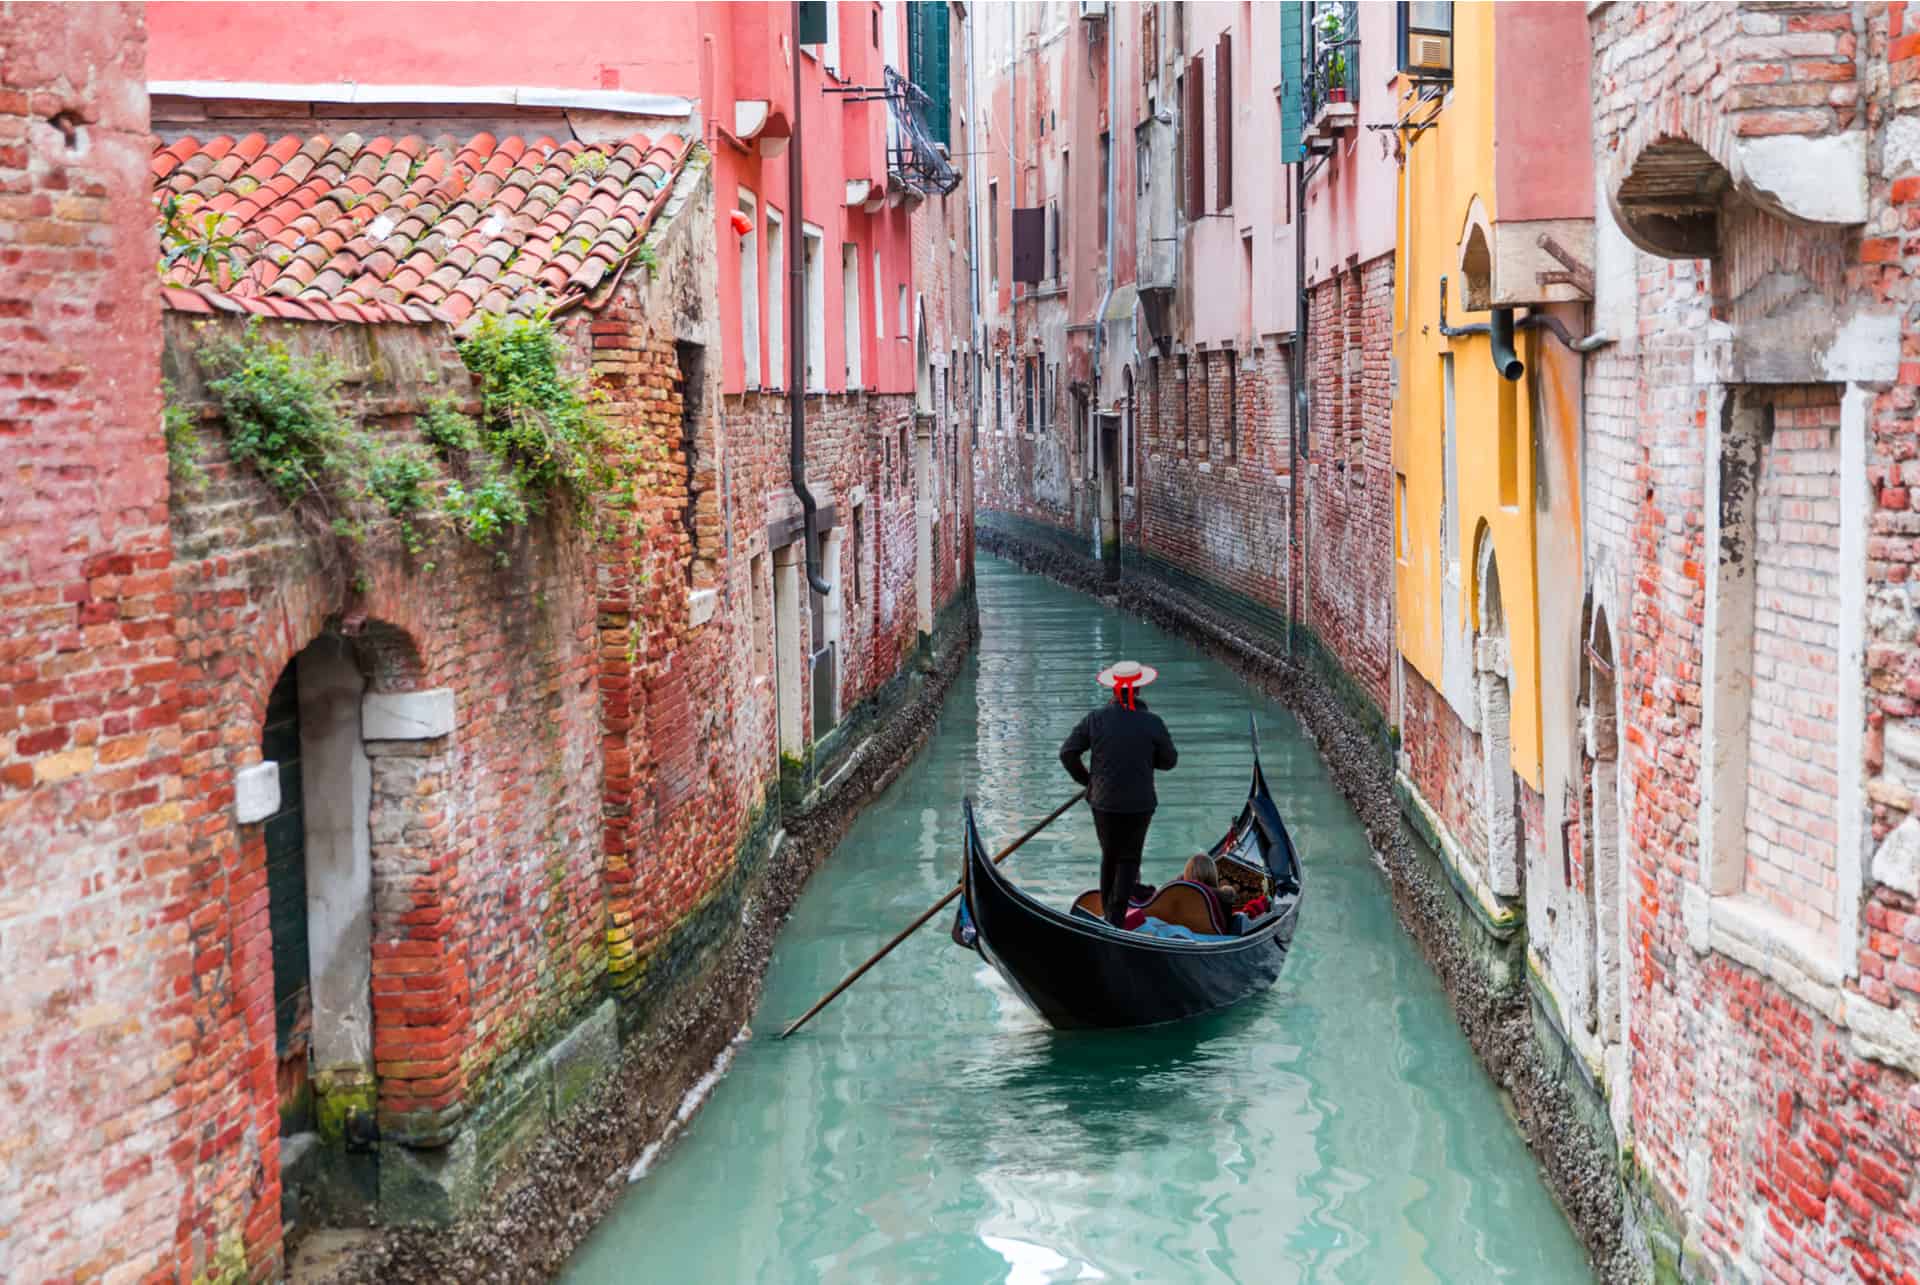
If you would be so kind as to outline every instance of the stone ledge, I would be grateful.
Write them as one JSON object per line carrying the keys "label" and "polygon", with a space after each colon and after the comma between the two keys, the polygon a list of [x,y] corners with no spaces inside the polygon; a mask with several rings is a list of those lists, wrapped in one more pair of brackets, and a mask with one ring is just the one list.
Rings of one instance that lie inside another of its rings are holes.
{"label": "stone ledge", "polygon": [[451,734],[455,721],[455,697],[451,688],[439,688],[421,691],[368,693],[362,698],[362,737],[368,741],[437,739]]}
{"label": "stone ledge", "polygon": [[281,796],[278,762],[268,760],[238,770],[234,775],[236,820],[242,824],[261,822],[280,810]]}
{"label": "stone ledge", "polygon": [[1841,987],[1843,968],[1825,955],[1807,931],[1756,900],[1741,894],[1711,897],[1709,937],[1712,950],[1767,976],[1828,1020],[1845,1024]]}
{"label": "stone ledge", "polygon": [[1409,806],[1417,812],[1417,826],[1431,833],[1436,841],[1434,846],[1452,882],[1467,895],[1466,899],[1487,930],[1501,940],[1509,939],[1524,923],[1524,911],[1520,906],[1505,904],[1467,861],[1465,852],[1445,823],[1426,802],[1413,782],[1403,773],[1395,772],[1394,786],[1404,811]]}

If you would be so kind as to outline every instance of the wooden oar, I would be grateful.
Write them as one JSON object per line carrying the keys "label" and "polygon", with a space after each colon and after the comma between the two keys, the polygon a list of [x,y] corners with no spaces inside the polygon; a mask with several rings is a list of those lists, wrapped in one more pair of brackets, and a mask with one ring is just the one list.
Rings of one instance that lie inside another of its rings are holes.
{"label": "wooden oar", "polygon": [[[963,885],[957,885],[859,966],[803,1014],[782,1031],[780,1039],[787,1038],[835,999],[902,942],[925,924],[961,892]],[[1086,790],[1082,789],[992,858],[992,863],[999,864],[1030,839],[1085,797]]]}

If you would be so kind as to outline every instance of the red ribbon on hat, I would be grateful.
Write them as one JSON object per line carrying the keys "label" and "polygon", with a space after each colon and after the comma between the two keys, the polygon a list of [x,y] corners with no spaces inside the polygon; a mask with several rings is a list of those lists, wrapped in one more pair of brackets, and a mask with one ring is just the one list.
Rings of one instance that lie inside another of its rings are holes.
{"label": "red ribbon on hat", "polygon": [[1134,688],[1144,673],[1137,673],[1130,675],[1115,674],[1113,681],[1116,702],[1124,698],[1124,706],[1130,710],[1135,709],[1134,696]]}

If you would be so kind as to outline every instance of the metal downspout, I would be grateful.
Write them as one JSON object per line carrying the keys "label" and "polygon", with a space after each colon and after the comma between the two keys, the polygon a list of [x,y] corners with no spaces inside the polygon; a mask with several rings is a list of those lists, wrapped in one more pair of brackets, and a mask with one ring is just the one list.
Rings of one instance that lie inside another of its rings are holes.
{"label": "metal downspout", "polygon": [[830,594],[833,587],[823,579],[820,566],[817,503],[805,481],[805,353],[807,348],[803,216],[801,97],[800,2],[796,0],[791,5],[793,42],[792,59],[793,126],[788,152],[788,228],[790,345],[789,370],[790,434],[790,482],[803,510],[805,571],[811,591],[824,597]]}
{"label": "metal downspout", "polygon": [[1306,202],[1307,188],[1307,167],[1304,158],[1295,162],[1295,250],[1296,318],[1292,356],[1292,420],[1290,436],[1290,477],[1292,484],[1289,558],[1296,543],[1301,547],[1298,571],[1289,566],[1288,582],[1291,605],[1288,615],[1287,648],[1290,657],[1294,654],[1296,629],[1302,604],[1300,581],[1305,578],[1307,566],[1305,507],[1308,488],[1303,472],[1309,406],[1306,385],[1306,348],[1309,332],[1308,293],[1306,279],[1306,238],[1309,225]]}
{"label": "metal downspout", "polygon": [[[1115,216],[1116,206],[1115,177],[1118,167],[1113,140],[1118,117],[1117,78],[1113,55],[1113,35],[1109,20],[1105,33],[1108,88],[1108,154],[1106,160],[1106,210],[1104,231],[1106,244],[1106,283],[1096,316],[1092,344],[1092,368],[1093,396],[1090,400],[1092,420],[1084,429],[1088,434],[1088,458],[1094,462],[1096,478],[1098,474],[1099,431],[1096,426],[1101,418],[1102,352],[1107,310],[1115,288]],[[1118,579],[1120,543],[1118,494],[1116,489],[1113,515],[1115,556],[1111,577]],[[1093,507],[1096,532],[1096,557],[1103,551],[1099,548],[1100,488],[1107,484],[1103,478],[1096,483]],[[1118,470],[1121,461],[1117,458],[1110,464]]]}

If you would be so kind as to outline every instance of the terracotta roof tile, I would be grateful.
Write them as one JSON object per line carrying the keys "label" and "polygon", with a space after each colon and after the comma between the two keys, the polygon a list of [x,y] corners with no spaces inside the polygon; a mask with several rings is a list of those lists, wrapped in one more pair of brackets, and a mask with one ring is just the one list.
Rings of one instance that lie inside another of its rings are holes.
{"label": "terracotta roof tile", "polygon": [[610,147],[518,137],[364,138],[352,132],[340,135],[183,139],[153,152],[150,168],[154,189],[223,214],[222,231],[237,237],[245,269],[225,295],[206,273],[181,260],[170,272],[162,294],[168,308],[183,312],[247,311],[296,319],[461,323],[480,309],[529,316],[564,298],[578,299],[611,278],[645,239],[689,150],[686,139],[635,134]]}

